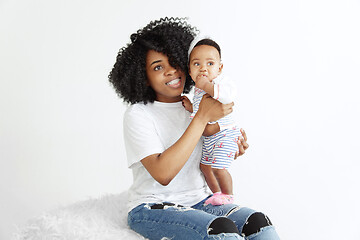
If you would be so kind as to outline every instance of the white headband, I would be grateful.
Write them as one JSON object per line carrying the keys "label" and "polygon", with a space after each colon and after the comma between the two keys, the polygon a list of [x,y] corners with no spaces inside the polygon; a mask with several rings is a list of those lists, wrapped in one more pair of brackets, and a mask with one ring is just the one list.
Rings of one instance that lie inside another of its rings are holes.
{"label": "white headband", "polygon": [[191,43],[189,47],[188,53],[188,57],[190,57],[190,55],[193,49],[197,43],[201,40],[205,39],[209,39],[213,40],[212,39],[211,37],[207,35],[203,35],[199,34],[199,35],[195,37],[193,41]]}

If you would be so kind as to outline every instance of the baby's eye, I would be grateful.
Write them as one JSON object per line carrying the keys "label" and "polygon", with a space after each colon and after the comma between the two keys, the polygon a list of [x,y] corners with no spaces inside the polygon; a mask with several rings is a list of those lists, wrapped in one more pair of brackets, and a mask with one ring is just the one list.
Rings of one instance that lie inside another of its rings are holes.
{"label": "baby's eye", "polygon": [[162,69],[162,66],[160,65],[158,65],[154,67],[154,70],[157,71]]}
{"label": "baby's eye", "polygon": [[194,63],[194,66],[200,66],[200,64],[198,63]]}
{"label": "baby's eye", "polygon": [[214,63],[212,62],[208,62],[209,67],[210,66],[214,65]]}

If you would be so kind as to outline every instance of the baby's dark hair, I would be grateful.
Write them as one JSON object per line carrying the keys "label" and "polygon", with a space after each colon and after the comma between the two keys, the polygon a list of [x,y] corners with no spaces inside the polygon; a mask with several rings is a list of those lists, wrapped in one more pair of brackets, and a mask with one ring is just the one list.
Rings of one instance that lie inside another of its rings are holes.
{"label": "baby's dark hair", "polygon": [[168,58],[171,66],[184,72],[186,76],[186,80],[184,89],[184,93],[188,93],[191,87],[194,83],[188,73],[188,65],[187,67],[188,56],[187,52],[190,44],[198,31],[187,23],[185,18],[170,18],[167,17],[151,22],[142,29],[131,35],[131,43],[119,50],[114,66],[108,77],[116,92],[125,102],[133,104],[141,102],[145,104],[156,100],[156,92],[147,84],[146,65],[146,55],[149,50],[153,50],[165,54]]}
{"label": "baby's dark hair", "polygon": [[198,46],[204,45],[211,46],[215,48],[216,48],[219,53],[220,59],[221,57],[221,51],[220,47],[214,40],[207,38],[201,40],[195,44],[194,48]]}

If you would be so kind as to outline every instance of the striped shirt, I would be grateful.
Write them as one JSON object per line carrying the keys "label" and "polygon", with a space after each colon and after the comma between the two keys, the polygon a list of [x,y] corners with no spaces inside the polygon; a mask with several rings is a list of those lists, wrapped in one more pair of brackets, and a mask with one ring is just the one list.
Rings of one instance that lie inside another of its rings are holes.
{"label": "striped shirt", "polygon": [[[236,94],[236,87],[233,82],[231,82],[222,75],[221,75],[212,81],[214,85],[214,96],[213,98],[225,104],[233,102]],[[193,118],[198,110],[201,100],[203,96],[206,92],[199,88],[195,87],[193,102],[193,112],[189,118]],[[217,121],[220,127],[220,130],[229,129],[235,127],[235,122],[232,116],[232,112],[226,116],[222,118]],[[214,124],[217,122],[209,122],[209,124]]]}

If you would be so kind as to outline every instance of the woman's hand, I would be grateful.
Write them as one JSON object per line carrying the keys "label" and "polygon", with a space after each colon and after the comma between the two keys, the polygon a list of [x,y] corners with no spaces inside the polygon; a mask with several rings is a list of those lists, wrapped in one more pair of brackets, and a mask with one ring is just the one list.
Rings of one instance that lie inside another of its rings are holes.
{"label": "woman's hand", "polygon": [[202,99],[199,105],[199,109],[196,115],[199,117],[201,117],[204,121],[209,122],[213,122],[227,115],[233,111],[232,107],[234,106],[234,102],[227,104],[223,104],[216,100],[212,98],[209,94],[205,94],[202,98]]}
{"label": "woman's hand", "polygon": [[238,143],[239,150],[235,155],[235,159],[240,156],[244,154],[247,149],[248,149],[249,145],[247,142],[247,137],[245,132],[242,128],[241,130],[240,128],[241,136],[239,136],[238,140],[237,144]]}

